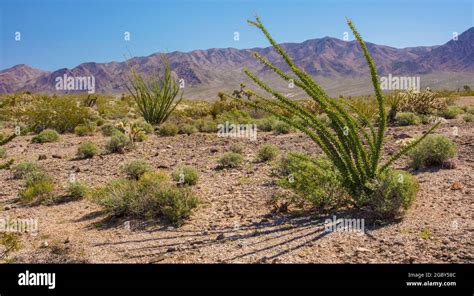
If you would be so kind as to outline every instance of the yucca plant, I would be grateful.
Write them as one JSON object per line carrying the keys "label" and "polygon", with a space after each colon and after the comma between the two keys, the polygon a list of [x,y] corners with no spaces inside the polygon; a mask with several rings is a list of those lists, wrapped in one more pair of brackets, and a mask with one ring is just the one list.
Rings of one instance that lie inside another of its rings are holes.
{"label": "yucca plant", "polygon": [[163,54],[161,58],[163,66],[160,72],[159,70],[149,78],[145,78],[134,70],[136,69],[131,68],[131,74],[129,77],[129,83],[125,83],[125,87],[136,102],[140,115],[149,123],[153,125],[159,125],[167,120],[169,116],[183,98],[183,91],[180,97],[175,103],[175,99],[178,95],[180,91],[179,83],[173,76],[167,57]]}
{"label": "yucca plant", "polygon": [[[257,16],[255,21],[249,20],[248,23],[260,29],[274,48],[282,57],[290,68],[294,76],[284,72],[258,53],[254,53],[255,57],[286,81],[293,81],[295,85],[305,91],[308,96],[318,104],[321,109],[329,118],[331,122],[329,126],[323,123],[318,116],[302,105],[292,100],[273,89],[248,70],[244,70],[245,74],[261,88],[271,95],[274,99],[266,98],[251,90],[244,89],[227,96],[253,107],[269,112],[281,120],[305,133],[317,144],[339,172],[342,178],[341,183],[355,200],[355,205],[363,205],[367,197],[372,195],[374,191],[374,185],[391,164],[422,140],[437,127],[439,123],[430,128],[424,135],[409,145],[403,148],[386,162],[381,165],[381,154],[387,122],[384,99],[379,83],[375,65],[363,40],[351,21],[347,20],[349,26],[362,49],[369,68],[378,108],[378,123],[376,128],[365,115],[349,103],[349,110],[339,101],[330,98],[324,90],[303,70],[297,67],[289,56],[271,36]],[[352,110],[357,116],[354,116],[348,111]],[[367,129],[362,126],[367,123]],[[248,100],[250,96],[254,100]]]}

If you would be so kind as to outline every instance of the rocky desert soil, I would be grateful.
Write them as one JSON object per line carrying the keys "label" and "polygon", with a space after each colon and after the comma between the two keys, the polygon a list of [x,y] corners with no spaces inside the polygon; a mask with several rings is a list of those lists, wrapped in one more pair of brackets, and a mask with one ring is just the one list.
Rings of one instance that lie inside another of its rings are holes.
{"label": "rocky desert soil", "polygon": [[[151,136],[146,142],[138,143],[135,150],[122,154],[104,154],[89,160],[72,160],[80,143],[90,140],[103,147],[107,139],[99,135],[87,137],[64,135],[59,143],[30,144],[31,136],[18,137],[5,146],[10,156],[16,159],[38,160],[41,154],[40,164],[61,184],[65,184],[73,173],[79,180],[93,187],[104,185],[106,181],[121,176],[121,165],[132,159],[145,159],[155,168],[170,172],[180,163],[196,166],[202,175],[194,190],[200,196],[201,204],[183,226],[175,228],[163,222],[110,218],[96,205],[88,200],[30,207],[20,205],[16,200],[22,181],[12,179],[9,170],[0,170],[0,217],[21,218],[38,218],[39,232],[35,235],[21,234],[22,248],[13,254],[17,262],[37,262],[60,263],[77,262],[106,263],[120,262],[133,263],[330,263],[388,263],[449,262],[474,263],[473,217],[474,203],[474,124],[455,119],[444,124],[435,131],[448,136],[458,144],[457,168],[453,169],[433,169],[414,172],[421,186],[416,201],[403,220],[387,224],[373,222],[365,224],[365,234],[349,232],[325,232],[324,224],[325,218],[365,218],[356,213],[338,212],[325,216],[309,213],[298,214],[275,212],[271,196],[281,190],[275,185],[271,176],[272,163],[255,163],[255,152],[261,143],[273,143],[283,151],[299,150],[311,153],[321,153],[304,134],[294,133],[286,135],[259,132],[256,143],[245,139],[223,138],[213,134],[180,135],[173,137]],[[216,170],[218,155],[227,151],[233,142],[245,143],[245,163],[240,169]],[[384,159],[398,149],[397,139],[405,135],[413,136],[422,134],[430,126],[422,125],[413,127],[393,127],[388,129]],[[407,157],[396,162],[396,167],[407,169]]]}

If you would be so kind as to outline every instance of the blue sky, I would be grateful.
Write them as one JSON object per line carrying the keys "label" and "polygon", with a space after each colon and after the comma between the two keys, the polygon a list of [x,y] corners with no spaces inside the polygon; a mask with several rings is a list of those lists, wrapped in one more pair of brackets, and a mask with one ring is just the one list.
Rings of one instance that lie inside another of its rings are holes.
{"label": "blue sky", "polygon": [[[225,47],[246,48],[269,46],[260,32],[245,22],[257,13],[278,42],[299,42],[309,39],[330,36],[342,39],[344,32],[349,30],[345,23],[345,16],[352,18],[362,35],[367,41],[397,47],[443,44],[449,40],[454,32],[462,32],[474,25],[474,0],[363,0],[359,1],[337,0],[314,1],[292,0],[139,0],[82,0],[0,0],[0,70],[19,64],[25,64],[45,70],[74,67],[84,62],[100,62],[123,61],[130,52],[134,56],[144,56],[160,51],[166,52]],[[123,40],[125,31],[130,32],[130,41]],[[15,41],[15,32],[21,32],[21,41]],[[234,41],[234,32],[239,32],[239,41]]]}

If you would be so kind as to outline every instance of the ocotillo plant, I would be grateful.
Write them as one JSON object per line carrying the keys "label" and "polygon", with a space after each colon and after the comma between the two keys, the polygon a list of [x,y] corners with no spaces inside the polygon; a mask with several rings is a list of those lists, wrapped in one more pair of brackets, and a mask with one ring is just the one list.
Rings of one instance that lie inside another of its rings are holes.
{"label": "ocotillo plant", "polygon": [[173,76],[168,60],[164,54],[162,56],[163,69],[149,78],[145,78],[132,68],[129,78],[129,82],[124,85],[137,104],[140,115],[149,123],[153,125],[159,125],[167,120],[169,116],[182,99],[183,92],[181,92],[181,96],[176,103],[174,102],[179,93],[180,89],[179,83]]}
{"label": "ocotillo plant", "polygon": [[[307,95],[318,104],[323,113],[327,114],[331,122],[329,126],[325,124],[314,114],[308,109],[271,88],[250,71],[245,69],[246,75],[261,88],[271,95],[274,99],[266,98],[250,90],[241,90],[237,95],[233,94],[228,96],[245,104],[268,112],[285,122],[305,133],[318,145],[340,173],[342,178],[342,184],[356,200],[372,193],[372,184],[392,163],[422,140],[440,124],[437,123],[423,136],[401,150],[386,162],[381,165],[380,161],[387,121],[383,94],[380,87],[375,65],[363,40],[351,21],[346,21],[360,45],[369,67],[378,107],[378,123],[377,128],[355,108],[348,106],[357,116],[353,116],[340,102],[329,97],[323,89],[303,70],[297,67],[289,56],[271,36],[257,16],[255,21],[249,20],[250,24],[260,29],[271,44],[289,66],[294,76],[286,73],[274,65],[258,53],[254,53],[255,57],[285,80],[304,90]],[[360,122],[366,122],[368,126],[367,131]],[[248,97],[253,97],[257,100],[249,100]],[[240,95],[245,91],[245,96]]]}

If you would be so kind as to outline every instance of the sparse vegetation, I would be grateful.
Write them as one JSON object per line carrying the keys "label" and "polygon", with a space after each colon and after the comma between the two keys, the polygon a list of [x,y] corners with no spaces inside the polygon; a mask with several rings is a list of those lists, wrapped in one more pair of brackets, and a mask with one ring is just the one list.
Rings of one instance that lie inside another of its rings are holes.
{"label": "sparse vegetation", "polygon": [[270,144],[262,144],[257,152],[257,160],[261,162],[265,162],[270,160],[274,160],[279,154],[280,152],[277,146]]}
{"label": "sparse vegetation", "polygon": [[36,162],[26,161],[21,161],[13,168],[12,173],[14,179],[21,179],[25,177],[28,173],[34,173],[42,170],[41,169],[40,167]]}
{"label": "sparse vegetation", "polygon": [[128,178],[132,179],[137,180],[144,174],[148,172],[151,172],[152,170],[151,166],[145,161],[143,160],[135,160],[128,162],[123,168],[123,170],[126,174]]}
{"label": "sparse vegetation", "polygon": [[19,192],[20,201],[25,204],[39,204],[44,202],[48,203],[52,200],[53,196],[54,185],[52,177],[51,177],[42,171],[35,171],[27,173],[24,178],[25,180],[24,188]]}
{"label": "sparse vegetation", "polygon": [[395,120],[397,124],[397,125],[402,126],[416,125],[420,123],[420,118],[415,114],[411,112],[401,112],[396,115]]}
{"label": "sparse vegetation", "polygon": [[411,166],[416,169],[428,167],[441,165],[445,161],[450,158],[456,155],[456,146],[454,142],[447,137],[443,135],[430,135],[421,143],[410,152]]}
{"label": "sparse vegetation", "polygon": [[463,113],[463,111],[460,107],[456,106],[450,106],[446,108],[439,111],[438,114],[446,119],[452,119],[457,118],[458,115]]}
{"label": "sparse vegetation", "polygon": [[235,168],[240,166],[242,162],[243,159],[241,155],[237,153],[231,152],[227,152],[223,154],[222,154],[218,161],[220,169],[221,168]]}
{"label": "sparse vegetation", "polygon": [[32,138],[32,143],[47,143],[56,142],[60,140],[60,135],[55,130],[47,129],[40,132],[40,133]]}
{"label": "sparse vegetation", "polygon": [[114,132],[109,141],[106,145],[106,150],[110,153],[123,153],[127,148],[131,147],[132,144],[129,139],[126,135],[119,131],[115,131],[117,132]]}
{"label": "sparse vegetation", "polygon": [[73,181],[75,182],[69,182],[66,189],[66,196],[73,200],[78,200],[84,198],[88,193],[89,189],[87,186],[82,183],[78,181]]}
{"label": "sparse vegetation", "polygon": [[233,143],[230,148],[230,151],[234,153],[241,154],[243,153],[244,149],[245,148],[243,144],[239,143]]}
{"label": "sparse vegetation", "polygon": [[159,134],[162,136],[174,136],[178,133],[179,129],[177,125],[173,123],[169,122],[162,124],[159,129]]}
{"label": "sparse vegetation", "polygon": [[192,185],[190,186],[197,184],[199,177],[199,171],[195,168],[191,166],[179,166],[179,167],[175,169],[172,175],[174,180],[180,185]]}
{"label": "sparse vegetation", "polygon": [[94,157],[97,154],[98,150],[97,146],[92,142],[84,142],[86,143],[82,143],[78,148],[78,150],[76,156],[79,159],[86,159]]}

